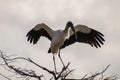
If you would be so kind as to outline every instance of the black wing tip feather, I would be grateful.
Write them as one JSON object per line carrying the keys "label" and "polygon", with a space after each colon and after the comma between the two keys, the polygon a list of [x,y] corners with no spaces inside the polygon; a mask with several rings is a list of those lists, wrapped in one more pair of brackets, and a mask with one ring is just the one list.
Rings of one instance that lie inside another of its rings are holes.
{"label": "black wing tip feather", "polygon": [[27,34],[26,37],[28,37],[27,40],[28,41],[31,43],[33,43],[33,45],[36,44],[40,37],[39,32],[40,31],[36,31],[34,29],[30,30]]}
{"label": "black wing tip feather", "polygon": [[28,41],[31,43],[36,44],[40,38],[41,36],[45,36],[46,37],[50,40],[52,39],[46,31],[42,28],[38,30],[31,29],[33,30],[31,30],[27,33],[26,37],[28,37],[27,40]]}
{"label": "black wing tip feather", "polygon": [[92,28],[90,33],[87,33],[77,32],[77,36],[78,36],[77,42],[86,43],[90,45],[92,46],[90,47],[101,48],[102,44],[103,46],[104,44],[105,39],[103,38],[104,36],[102,33],[93,29]]}
{"label": "black wing tip feather", "polygon": [[101,48],[101,45],[104,45],[105,39],[103,37],[105,36],[100,32],[92,29],[91,35],[93,35],[93,40],[92,44],[89,44],[92,46],[93,48],[93,46],[97,48]]}

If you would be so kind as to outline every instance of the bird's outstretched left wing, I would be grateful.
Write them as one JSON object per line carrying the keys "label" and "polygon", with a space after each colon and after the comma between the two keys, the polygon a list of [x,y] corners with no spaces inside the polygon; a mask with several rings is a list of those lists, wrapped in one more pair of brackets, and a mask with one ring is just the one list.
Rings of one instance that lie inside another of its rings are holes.
{"label": "bird's outstretched left wing", "polygon": [[77,35],[77,39],[76,40],[75,35],[71,29],[70,34],[70,38],[64,42],[63,46],[60,48],[65,48],[65,47],[70,45],[76,42],[86,43],[91,45],[93,47],[97,47],[95,48],[101,47],[101,43],[103,46],[104,43],[103,42],[105,41],[103,37],[104,35],[98,31],[95,30],[84,25],[76,25],[75,27],[75,31]]}
{"label": "bird's outstretched left wing", "polygon": [[49,39],[50,40],[51,40],[53,35],[54,35],[54,31],[45,24],[43,23],[41,24],[36,25],[32,30],[31,30],[27,33],[26,37],[28,37],[27,40],[28,41],[30,41],[30,43],[36,44],[41,36],[43,36]]}

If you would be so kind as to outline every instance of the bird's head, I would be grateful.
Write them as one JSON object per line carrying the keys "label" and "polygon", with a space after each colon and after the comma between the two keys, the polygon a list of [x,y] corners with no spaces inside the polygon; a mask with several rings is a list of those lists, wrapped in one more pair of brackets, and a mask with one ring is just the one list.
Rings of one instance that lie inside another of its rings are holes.
{"label": "bird's head", "polygon": [[70,28],[68,27],[70,27],[74,33],[75,35],[76,40],[77,38],[77,37],[74,26],[72,22],[70,21],[68,21],[66,25],[66,27]]}
{"label": "bird's head", "polygon": [[70,27],[71,26],[73,26],[73,23],[70,21],[68,21],[66,25]]}
{"label": "bird's head", "polygon": [[75,31],[73,23],[70,21],[68,21],[66,25],[67,28],[71,28],[74,33],[75,33]]}

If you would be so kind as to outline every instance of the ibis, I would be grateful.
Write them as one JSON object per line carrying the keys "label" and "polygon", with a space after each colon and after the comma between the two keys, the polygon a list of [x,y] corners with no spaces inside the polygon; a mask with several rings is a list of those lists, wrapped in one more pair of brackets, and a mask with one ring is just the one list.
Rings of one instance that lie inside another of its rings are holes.
{"label": "ibis", "polygon": [[105,36],[100,32],[94,29],[88,27],[88,26],[80,24],[74,26],[72,22],[70,21],[68,21],[66,25],[64,30],[55,30],[57,31],[52,30],[49,26],[43,23],[39,24],[38,24],[32,29],[28,32],[26,36],[27,36],[27,41],[29,41],[31,43],[36,44],[40,38],[42,36],[48,38],[51,42],[49,50],[48,48],[48,53],[52,53],[53,54],[53,58],[55,70],[56,72],[55,56],[56,53],[58,53],[58,55],[63,65],[64,66],[65,66],[61,58],[60,54],[60,50],[64,48],[65,48],[65,47],[77,42],[81,43],[85,43],[97,48],[101,47],[101,45],[103,45],[105,40],[104,39],[103,37]]}

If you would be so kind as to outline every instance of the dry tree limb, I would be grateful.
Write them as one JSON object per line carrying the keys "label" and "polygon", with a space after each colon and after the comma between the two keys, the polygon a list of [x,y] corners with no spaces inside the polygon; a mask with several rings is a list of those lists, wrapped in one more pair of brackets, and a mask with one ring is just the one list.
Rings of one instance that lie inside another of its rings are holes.
{"label": "dry tree limb", "polygon": [[86,80],[95,80],[93,79],[99,75],[102,75],[110,66],[111,65],[107,65],[105,69],[102,71],[98,73],[96,73],[91,76],[87,78],[83,78]]}
{"label": "dry tree limb", "polygon": [[[68,79],[66,78],[70,75],[69,74],[73,72],[75,70],[69,70],[68,68],[70,64],[69,62],[65,67],[62,67],[60,71],[59,73],[58,71],[57,75],[53,70],[49,70],[49,69],[38,64],[31,59],[29,58],[20,57],[10,58],[10,56],[3,55],[3,53],[1,50],[0,53],[1,53],[0,56],[3,60],[4,62],[4,64],[1,64],[7,66],[10,70],[16,74],[18,74],[26,79],[23,80],[28,80],[30,78],[36,78],[38,80],[42,80],[42,77],[44,77],[43,73],[42,75],[40,75],[36,74],[34,70],[29,70],[20,68],[16,68],[16,66],[14,65],[9,65],[12,63],[18,60],[24,60],[32,64],[33,64],[39,68],[46,72],[50,75],[52,75],[52,77],[48,80],[95,80],[97,79],[94,79],[98,76],[102,76],[98,79],[97,80],[114,80],[118,79],[117,78],[116,75],[115,75],[108,77],[104,78],[103,72],[104,74],[106,71],[110,66],[111,65],[107,65],[102,71],[91,75],[92,76],[87,77],[87,73],[83,78],[79,79]],[[9,80],[13,80],[7,77],[2,74],[0,74],[0,75]]]}
{"label": "dry tree limb", "polygon": [[0,75],[8,80],[13,80],[9,78],[0,73]]}
{"label": "dry tree limb", "polygon": [[[93,74],[92,76],[86,77],[88,75],[86,74],[83,78],[79,79],[61,79],[64,80],[116,80],[117,79],[116,75],[105,78],[104,79],[103,73],[107,72],[106,71],[110,66],[111,65],[107,65],[103,71]],[[101,79],[94,79],[98,76],[102,76]]]}
{"label": "dry tree limb", "polygon": [[31,70],[21,69],[23,68],[16,68],[15,66],[8,64],[14,62],[21,59],[22,60],[28,61],[28,62],[33,64],[43,70],[47,72],[51,75],[52,75],[52,78],[51,79],[57,80],[62,78],[63,76],[64,78],[68,75],[73,71],[67,71],[65,74],[65,72],[68,68],[70,64],[69,62],[65,67],[63,67],[61,71],[57,74],[53,71],[46,68],[38,64],[31,59],[29,58],[20,57],[10,58],[9,56],[3,55],[2,51],[1,53],[0,51],[1,55],[0,56],[3,60],[5,64],[4,65],[8,67],[10,70],[14,71],[14,73],[18,74],[25,77],[31,77],[35,78],[39,80],[41,80],[41,76],[42,77],[45,75],[40,75],[40,76],[35,73],[35,71]]}
{"label": "dry tree limb", "polygon": [[[3,54],[1,52],[1,57],[4,61],[6,66],[12,70],[17,74],[21,75],[22,76],[29,77],[33,77],[39,79],[37,80],[41,80],[41,77],[43,77],[43,75],[38,76],[34,71],[30,70],[21,70],[20,68],[16,68],[12,65],[10,65],[6,62],[9,61],[15,60],[15,58],[13,59],[9,59],[5,58]],[[26,60],[25,58],[21,58],[21,59],[25,59]],[[18,59],[17,57],[16,59]]]}

